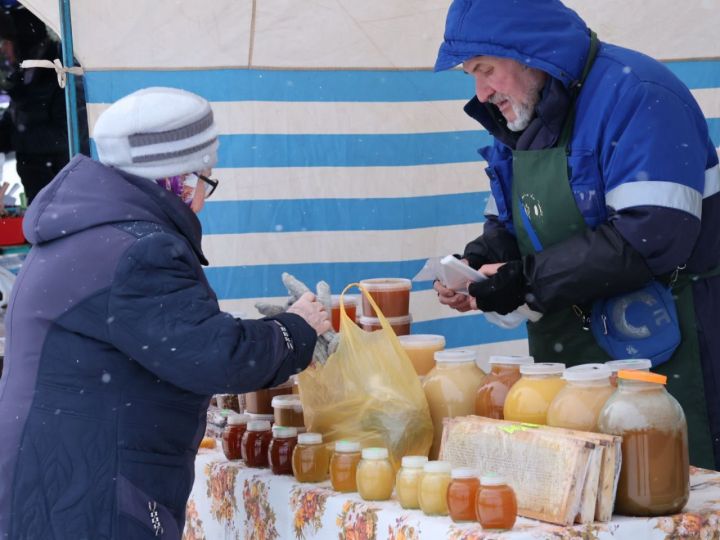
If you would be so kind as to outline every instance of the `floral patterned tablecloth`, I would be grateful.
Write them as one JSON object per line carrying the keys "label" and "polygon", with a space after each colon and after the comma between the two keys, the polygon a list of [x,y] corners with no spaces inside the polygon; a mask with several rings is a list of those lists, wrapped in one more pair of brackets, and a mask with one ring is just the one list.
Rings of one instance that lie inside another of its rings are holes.
{"label": "floral patterned tablecloth", "polygon": [[292,477],[272,475],[269,470],[248,468],[239,462],[228,462],[220,452],[201,450],[196,460],[196,479],[188,504],[183,540],[303,540],[316,539],[339,540],[474,540],[497,539],[508,540],[571,539],[594,540],[623,538],[631,540],[654,539],[720,539],[720,473],[696,468],[691,469],[691,496],[684,513],[675,516],[647,519],[616,516],[611,523],[563,528],[519,517],[512,531],[501,533],[486,532],[477,524],[455,524],[448,518],[425,516],[421,511],[405,510],[394,500],[383,502],[365,502],[356,494],[343,494],[333,491],[328,482],[317,484],[299,484]]}

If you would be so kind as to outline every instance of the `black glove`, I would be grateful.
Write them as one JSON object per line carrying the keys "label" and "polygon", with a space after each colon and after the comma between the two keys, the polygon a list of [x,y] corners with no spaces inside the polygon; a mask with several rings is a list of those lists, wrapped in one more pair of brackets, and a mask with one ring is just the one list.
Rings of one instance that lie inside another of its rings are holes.
{"label": "black glove", "polygon": [[495,223],[490,219],[486,222],[484,234],[466,245],[463,256],[472,268],[477,269],[486,264],[504,262],[520,259],[520,253],[515,236],[498,223]]}
{"label": "black glove", "polygon": [[481,310],[487,312],[496,312],[503,315],[511,312],[526,302],[525,298],[528,291],[528,285],[524,276],[522,260],[513,260],[500,267],[496,274],[486,279],[469,285],[468,292],[476,299],[477,307]]}

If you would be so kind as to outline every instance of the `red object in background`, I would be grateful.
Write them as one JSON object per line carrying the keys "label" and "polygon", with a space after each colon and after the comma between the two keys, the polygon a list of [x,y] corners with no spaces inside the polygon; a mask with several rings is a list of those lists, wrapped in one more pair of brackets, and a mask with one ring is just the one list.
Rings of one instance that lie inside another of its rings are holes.
{"label": "red object in background", "polygon": [[17,245],[26,243],[26,240],[23,234],[22,227],[23,217],[8,217],[0,219],[0,245],[4,246]]}

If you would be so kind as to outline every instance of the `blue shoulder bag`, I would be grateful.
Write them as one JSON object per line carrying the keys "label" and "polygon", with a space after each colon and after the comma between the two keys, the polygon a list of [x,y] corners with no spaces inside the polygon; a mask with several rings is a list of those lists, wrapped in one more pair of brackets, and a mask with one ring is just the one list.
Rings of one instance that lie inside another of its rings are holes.
{"label": "blue shoulder bag", "polygon": [[597,343],[614,359],[641,358],[650,359],[654,368],[667,361],[681,342],[681,336],[677,311],[671,289],[656,280],[642,289],[629,293],[595,301],[592,307],[590,326]]}

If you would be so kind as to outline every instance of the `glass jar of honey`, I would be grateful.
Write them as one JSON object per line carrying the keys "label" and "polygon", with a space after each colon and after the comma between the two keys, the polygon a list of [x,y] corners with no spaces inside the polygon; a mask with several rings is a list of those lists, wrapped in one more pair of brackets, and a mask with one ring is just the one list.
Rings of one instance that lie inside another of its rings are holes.
{"label": "glass jar of honey", "polygon": [[418,492],[419,506],[426,515],[433,515],[444,516],[448,515],[447,493],[449,485],[451,481],[451,473],[452,467],[450,463],[445,461],[430,461],[425,464],[423,474],[420,480],[420,487]]}
{"label": "glass jar of honey", "polygon": [[222,446],[225,457],[229,460],[238,460],[242,459],[241,445],[242,439],[247,427],[248,417],[245,415],[236,414],[228,417],[227,422],[222,434]]}
{"label": "glass jar of honey", "polygon": [[[410,291],[413,283],[408,279],[402,278],[374,278],[360,281],[360,285],[370,294],[384,316],[390,318],[407,316],[409,312]],[[377,314],[367,298],[363,294],[362,299],[362,314],[369,317],[377,317]]]}
{"label": "glass jar of honey", "polygon": [[475,470],[468,468],[458,468],[452,470],[451,477],[451,481],[448,487],[447,496],[448,511],[451,518],[454,522],[476,521],[476,499],[480,485],[480,481]]}
{"label": "glass jar of honey", "polygon": [[562,375],[566,365],[559,363],[539,363],[520,366],[521,377],[511,388],[506,397],[503,411],[504,419],[510,421],[545,425],[547,420],[547,412],[552,401],[559,392],[565,385]]}
{"label": "glass jar of honey", "polygon": [[300,433],[292,457],[292,469],[296,480],[300,482],[307,482],[311,483],[324,481],[328,478],[329,460],[329,453],[326,447],[322,442],[322,435],[318,433]]}
{"label": "glass jar of honey", "polygon": [[490,371],[478,389],[475,398],[475,414],[485,417],[497,419],[504,419],[503,410],[506,397],[510,389],[521,377],[520,366],[534,363],[533,356],[491,356],[489,360]]}
{"label": "glass jar of honey", "polygon": [[258,421],[248,421],[246,430],[242,438],[241,448],[242,458],[247,466],[260,468],[268,466],[268,450],[272,435],[270,422],[262,420]]}
{"label": "glass jar of honey", "polygon": [[297,442],[297,429],[293,427],[276,427],[273,430],[273,437],[269,445],[268,452],[268,460],[272,473],[278,475],[293,475],[292,464],[292,455]]}
{"label": "glass jar of honey", "polygon": [[[340,295],[332,295],[331,300],[331,323],[335,333],[340,331]],[[356,321],[357,317],[357,313],[358,297],[355,295],[350,295],[346,294],[343,299],[344,306],[347,314],[352,321]]]}
{"label": "glass jar of honey", "polygon": [[610,379],[611,383],[614,387],[617,387],[617,373],[621,370],[635,370],[648,372],[652,367],[652,362],[648,359],[623,359],[621,360],[614,360],[605,362],[605,364],[611,371],[611,375]]}
{"label": "glass jar of honey", "polygon": [[407,354],[416,372],[420,376],[425,376],[435,365],[434,353],[445,349],[445,339],[443,335],[421,334],[411,334],[409,335],[400,335],[398,338],[401,345]]}
{"label": "glass jar of honey", "polygon": [[419,504],[418,497],[419,481],[423,474],[424,465],[428,462],[427,456],[404,456],[401,461],[401,467],[398,472],[396,478],[395,487],[396,495],[401,506],[405,509],[419,509]]}
{"label": "glass jar of honey", "polygon": [[496,475],[490,474],[481,477],[481,484],[476,501],[476,510],[477,518],[484,530],[485,529],[507,530],[512,529],[517,518],[517,503],[515,494],[512,488],[506,483],[504,479]]}
{"label": "glass jar of honey", "polygon": [[291,427],[295,427],[299,428],[304,427],[304,417],[302,404],[299,395],[294,394],[275,396],[271,401],[274,413],[274,422],[276,426]]}
{"label": "glass jar of honey", "polygon": [[430,459],[438,458],[443,428],[443,419],[474,414],[475,407],[475,394],[485,375],[483,371],[476,365],[476,353],[472,350],[437,351],[434,356],[436,365],[429,373],[422,382],[422,386],[427,399],[434,429],[433,443],[430,452]]}
{"label": "glass jar of honey", "polygon": [[689,495],[689,461],[686,419],[681,406],[665,389],[666,376],[637,370],[620,370],[618,374],[618,389],[608,400],[600,414],[598,425],[601,432],[622,437],[622,462],[614,512],[622,515],[639,516],[658,516],[679,513],[687,502]]}
{"label": "glass jar of honey", "polygon": [[547,425],[551,426],[584,431],[598,432],[597,423],[600,412],[608,399],[615,390],[610,381],[610,369],[603,364],[587,363],[568,368],[564,371],[563,378],[567,383],[554,398],[547,412]]}
{"label": "glass jar of honey", "polygon": [[356,475],[358,465],[361,458],[361,448],[360,443],[352,441],[337,441],[335,444],[335,449],[330,461],[330,478],[333,489],[340,492],[353,492],[357,491]]}
{"label": "glass jar of honey", "polygon": [[362,499],[370,501],[383,501],[389,499],[393,491],[395,476],[394,470],[389,460],[389,454],[387,448],[366,448],[362,450],[362,456],[357,468],[356,475],[357,490]]}

